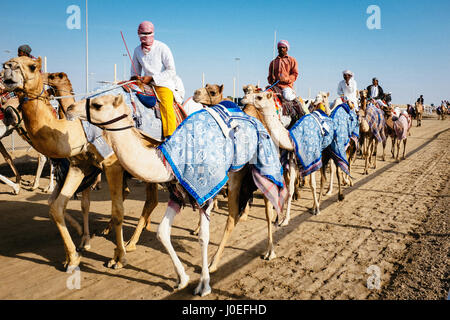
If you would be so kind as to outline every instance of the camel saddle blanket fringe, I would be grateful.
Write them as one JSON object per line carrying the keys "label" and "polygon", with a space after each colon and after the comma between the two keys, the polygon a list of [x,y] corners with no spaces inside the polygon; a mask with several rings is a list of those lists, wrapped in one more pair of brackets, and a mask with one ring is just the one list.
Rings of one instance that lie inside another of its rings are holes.
{"label": "camel saddle blanket fringe", "polygon": [[[248,164],[255,168],[263,178],[276,185],[278,193],[282,194],[281,190],[285,187],[283,177],[283,170],[279,161],[278,150],[261,122],[243,113],[239,107],[230,101],[224,101],[217,105],[212,107],[208,110],[203,109],[192,114],[179,125],[171,137],[158,147],[170,165],[178,181],[195,200],[201,206],[208,200],[216,196],[228,180],[228,171],[238,171]],[[277,212],[282,212],[284,201],[271,198]]]}
{"label": "camel saddle blanket fringe", "polygon": [[393,122],[394,131],[395,135],[398,140],[403,140],[407,138],[408,131],[412,125],[412,121],[409,116],[407,116],[403,114],[401,114],[399,118]]}
{"label": "camel saddle blanket fringe", "polygon": [[347,175],[350,175],[349,170],[349,165],[346,153],[351,138],[358,142],[359,134],[359,122],[356,113],[346,104],[341,104],[334,109],[330,115],[330,117],[334,123],[334,137],[329,147],[331,150],[331,157]]}
{"label": "camel saddle blanket fringe", "polygon": [[302,117],[305,115],[301,103],[297,98],[291,101],[283,99],[282,89],[277,86],[275,86],[268,90],[274,92],[274,101],[277,107],[281,107],[283,116],[287,116],[291,118],[291,123],[286,127],[289,129]]}
{"label": "camel saddle blanket fringe", "polygon": [[368,104],[366,107],[366,115],[365,117],[372,132],[375,137],[380,143],[386,140],[384,127],[385,129],[385,121],[384,112],[380,109],[376,107],[372,104]]}
{"label": "camel saddle blanket fringe", "polygon": [[331,144],[334,132],[334,125],[333,120],[320,110],[313,111],[313,113],[306,115],[296,122],[289,132],[291,138],[295,146],[295,152],[300,163],[300,173],[304,176],[306,176],[322,167],[322,151]]}

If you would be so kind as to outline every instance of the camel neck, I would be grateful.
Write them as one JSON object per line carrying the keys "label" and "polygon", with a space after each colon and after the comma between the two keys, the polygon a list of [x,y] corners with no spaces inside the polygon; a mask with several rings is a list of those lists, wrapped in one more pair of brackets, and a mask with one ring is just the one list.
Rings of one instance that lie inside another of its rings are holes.
{"label": "camel neck", "polygon": [[282,124],[278,117],[278,116],[275,112],[271,112],[265,113],[264,111],[263,116],[265,121],[267,125],[267,129],[276,145],[285,150],[292,151],[294,150],[294,146],[291,139],[290,140],[289,132]]}
{"label": "camel neck", "polygon": [[143,139],[138,134],[135,128],[118,131],[105,131],[105,134],[121,164],[128,172],[138,179],[148,182],[161,183],[171,181],[173,178],[172,174],[167,169],[162,158],[154,147],[145,146]]}

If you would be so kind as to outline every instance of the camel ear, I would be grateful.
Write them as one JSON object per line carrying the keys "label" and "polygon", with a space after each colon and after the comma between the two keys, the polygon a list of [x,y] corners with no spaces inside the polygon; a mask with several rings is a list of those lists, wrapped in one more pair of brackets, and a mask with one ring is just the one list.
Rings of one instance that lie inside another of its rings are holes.
{"label": "camel ear", "polygon": [[220,87],[219,85],[219,93],[223,93],[224,86],[223,83]]}
{"label": "camel ear", "polygon": [[273,93],[271,92],[267,92],[266,95],[267,99],[272,99],[273,95]]}
{"label": "camel ear", "polygon": [[119,95],[115,97],[113,104],[114,107],[117,107],[122,104],[124,100],[123,101],[123,96],[119,94]]}
{"label": "camel ear", "polygon": [[41,70],[42,64],[42,60],[40,56],[36,61],[38,71],[39,70]]}
{"label": "camel ear", "polygon": [[330,95],[329,91],[328,93],[327,91],[327,97],[331,96]]}

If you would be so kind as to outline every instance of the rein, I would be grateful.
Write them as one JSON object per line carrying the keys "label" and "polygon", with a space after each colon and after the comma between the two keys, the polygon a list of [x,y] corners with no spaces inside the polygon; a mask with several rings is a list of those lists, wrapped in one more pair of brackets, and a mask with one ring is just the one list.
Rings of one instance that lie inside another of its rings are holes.
{"label": "rein", "polygon": [[[103,126],[112,124],[117,122],[123,119],[128,117],[128,115],[126,114],[122,114],[122,115],[111,120],[105,122],[99,123],[92,122],[90,112],[90,98],[86,99],[86,105],[85,103],[87,121],[92,124],[98,126]],[[135,126],[131,125],[129,126],[118,128],[103,128],[104,130],[109,131],[120,131],[132,128]]]}

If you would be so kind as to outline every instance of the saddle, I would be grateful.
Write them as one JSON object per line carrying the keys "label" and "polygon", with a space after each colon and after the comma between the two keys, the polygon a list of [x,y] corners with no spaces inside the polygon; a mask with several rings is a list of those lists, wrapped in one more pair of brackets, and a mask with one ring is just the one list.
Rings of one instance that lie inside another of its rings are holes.
{"label": "saddle", "polygon": [[291,119],[290,123],[287,128],[290,129],[299,119],[305,115],[300,102],[297,98],[291,101],[285,100],[282,94],[282,89],[276,86],[275,86],[267,90],[273,92],[274,101],[278,111],[280,108],[282,111],[282,115],[290,117]]}

